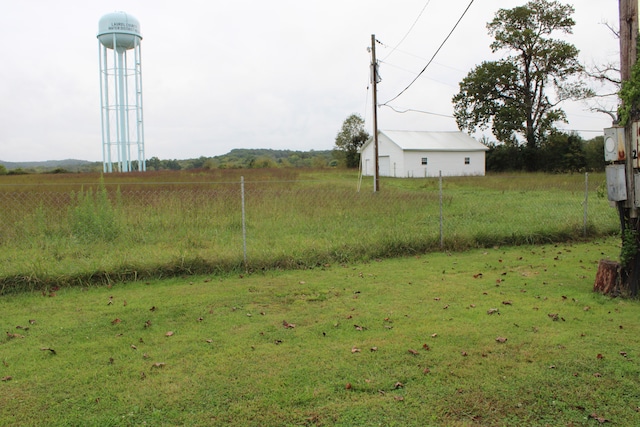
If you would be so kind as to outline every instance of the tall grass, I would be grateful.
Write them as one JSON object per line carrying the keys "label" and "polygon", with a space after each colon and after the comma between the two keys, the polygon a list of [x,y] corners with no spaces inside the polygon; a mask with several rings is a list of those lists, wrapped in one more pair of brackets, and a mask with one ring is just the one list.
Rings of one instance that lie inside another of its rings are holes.
{"label": "tall grass", "polygon": [[[444,246],[440,245],[440,196],[438,179],[383,179],[380,193],[373,193],[364,182],[363,189],[357,193],[357,174],[341,171],[279,169],[268,171],[239,170],[132,174],[55,176],[55,181],[41,182],[42,177],[0,177],[0,192],[3,208],[0,213],[0,289],[4,292],[14,289],[26,289],[73,284],[102,283],[184,274],[309,267],[336,262],[350,262],[440,250],[458,250],[498,245],[562,241],[584,238],[584,175],[530,175],[446,178],[442,196]],[[604,235],[617,232],[616,214],[605,200],[597,198],[594,191],[604,178],[596,174],[590,180],[588,236]],[[244,261],[240,176],[245,176],[247,265]]]}

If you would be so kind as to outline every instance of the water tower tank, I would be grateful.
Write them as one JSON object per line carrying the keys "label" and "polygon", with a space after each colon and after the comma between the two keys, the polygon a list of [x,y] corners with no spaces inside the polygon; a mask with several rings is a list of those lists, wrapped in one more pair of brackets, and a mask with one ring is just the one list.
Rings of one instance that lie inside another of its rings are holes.
{"label": "water tower tank", "polygon": [[97,37],[102,44],[109,49],[114,49],[114,42],[116,50],[126,50],[133,49],[142,37],[140,31],[140,25],[138,20],[131,15],[121,11],[106,14],[99,20],[99,29]]}
{"label": "water tower tank", "polygon": [[[146,171],[146,163],[144,151],[144,133],[142,99],[142,84],[141,37],[139,21],[127,13],[119,11],[104,15],[99,21],[98,40],[100,71],[100,89],[103,157],[103,172],[127,172],[135,170]],[[137,154],[131,150],[137,150]]]}

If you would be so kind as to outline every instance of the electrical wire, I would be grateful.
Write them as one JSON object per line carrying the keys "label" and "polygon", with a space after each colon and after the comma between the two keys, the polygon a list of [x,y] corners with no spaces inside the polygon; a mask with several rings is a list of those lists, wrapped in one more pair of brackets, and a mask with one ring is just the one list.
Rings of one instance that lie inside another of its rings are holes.
{"label": "electrical wire", "polygon": [[383,106],[392,101],[396,99],[409,89],[426,70],[435,58],[444,45],[453,33],[461,21],[464,17],[471,6],[475,0],[471,0],[470,2],[458,20],[431,58],[425,66],[415,78],[411,81],[407,87],[406,87],[395,96],[384,103]]}
{"label": "electrical wire", "polygon": [[430,3],[431,0],[427,0],[426,4],[424,6],[411,26],[407,32],[401,39],[382,60],[384,60],[394,53],[394,52],[404,41],[411,32],[421,17],[427,7]]}
{"label": "electrical wire", "polygon": [[402,113],[413,112],[420,113],[437,116],[442,117],[451,118],[455,118],[454,116],[436,113],[426,111],[422,110],[413,109],[409,108],[402,110],[397,109],[397,108],[392,106],[385,103],[381,105],[389,108],[398,113]]}

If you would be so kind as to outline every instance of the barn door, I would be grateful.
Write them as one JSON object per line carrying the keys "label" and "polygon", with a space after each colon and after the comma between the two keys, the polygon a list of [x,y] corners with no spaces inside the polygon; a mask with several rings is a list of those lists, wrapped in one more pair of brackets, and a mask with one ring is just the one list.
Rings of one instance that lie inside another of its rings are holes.
{"label": "barn door", "polygon": [[379,175],[382,176],[391,176],[390,160],[390,156],[379,156]]}

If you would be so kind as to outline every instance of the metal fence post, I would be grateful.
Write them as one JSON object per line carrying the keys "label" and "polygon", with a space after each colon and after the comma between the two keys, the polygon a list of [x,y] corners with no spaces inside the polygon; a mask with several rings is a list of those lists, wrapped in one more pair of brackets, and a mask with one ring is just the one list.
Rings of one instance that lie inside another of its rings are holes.
{"label": "metal fence post", "polygon": [[585,172],[585,196],[584,201],[583,222],[583,237],[587,237],[587,230],[588,210],[588,194],[589,190],[588,181],[588,172]]}
{"label": "metal fence post", "polygon": [[244,176],[241,176],[241,199],[242,221],[242,228],[243,250],[243,257],[245,269],[246,270],[248,269],[247,264],[247,250],[246,237],[245,204],[245,195],[244,180]]}
{"label": "metal fence post", "polygon": [[440,169],[439,174],[439,201],[440,217],[439,221],[440,231],[440,248],[442,249],[444,245],[443,224],[443,196],[442,173]]}

